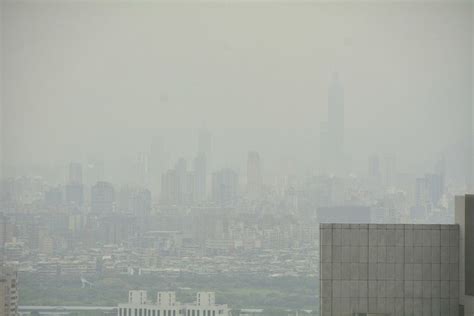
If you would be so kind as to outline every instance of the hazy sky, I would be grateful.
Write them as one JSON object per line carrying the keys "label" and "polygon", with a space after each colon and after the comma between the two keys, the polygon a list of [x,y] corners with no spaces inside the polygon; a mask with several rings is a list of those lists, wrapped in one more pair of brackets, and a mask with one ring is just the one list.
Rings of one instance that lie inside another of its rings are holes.
{"label": "hazy sky", "polygon": [[205,125],[214,133],[214,160],[218,164],[234,166],[244,163],[248,149],[260,151],[267,165],[277,169],[290,164],[311,169],[319,157],[319,129],[327,114],[327,91],[333,72],[337,70],[345,89],[346,152],[357,161],[364,161],[372,152],[394,152],[406,166],[422,166],[436,154],[465,137],[470,119],[472,60],[472,12],[469,3],[403,3],[379,4],[356,2],[331,4],[323,3],[166,3],[54,2],[29,2],[7,1],[2,8],[2,83],[4,156],[8,163],[55,163],[95,155],[115,163],[135,156],[138,151],[147,151],[153,135],[163,135],[172,156],[191,156],[195,149],[195,129]]}

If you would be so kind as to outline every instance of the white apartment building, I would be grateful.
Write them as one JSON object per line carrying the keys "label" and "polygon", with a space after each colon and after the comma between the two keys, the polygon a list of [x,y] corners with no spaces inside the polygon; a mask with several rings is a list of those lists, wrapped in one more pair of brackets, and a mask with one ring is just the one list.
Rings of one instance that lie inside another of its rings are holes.
{"label": "white apartment building", "polygon": [[118,316],[229,316],[229,307],[225,304],[215,304],[215,292],[198,292],[196,295],[196,302],[183,304],[176,301],[176,296],[175,292],[158,292],[154,302],[148,300],[147,291],[141,290],[129,291],[129,298],[128,303],[123,303],[118,305]]}

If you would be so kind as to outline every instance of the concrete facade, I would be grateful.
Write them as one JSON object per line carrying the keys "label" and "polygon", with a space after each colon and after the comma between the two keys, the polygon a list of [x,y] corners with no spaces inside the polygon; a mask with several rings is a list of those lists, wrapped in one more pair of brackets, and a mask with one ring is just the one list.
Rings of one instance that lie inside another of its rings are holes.
{"label": "concrete facade", "polygon": [[370,224],[320,224],[320,292],[322,316],[385,315],[410,315],[459,316],[459,225],[406,225],[402,224],[392,225]]}
{"label": "concrete facade", "polygon": [[465,290],[466,288],[465,260],[466,246],[465,240],[466,230],[466,212],[474,212],[474,209],[469,209],[466,204],[466,200],[474,198],[474,196],[470,195],[464,196],[455,196],[455,223],[460,225],[460,230],[460,294],[460,303],[464,311],[464,316],[474,316],[474,296],[467,295]]}

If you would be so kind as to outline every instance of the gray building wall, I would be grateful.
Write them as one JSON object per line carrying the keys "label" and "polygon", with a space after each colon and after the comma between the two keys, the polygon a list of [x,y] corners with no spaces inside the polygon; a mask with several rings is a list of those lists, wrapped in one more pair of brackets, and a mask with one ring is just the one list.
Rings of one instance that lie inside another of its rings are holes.
{"label": "gray building wall", "polygon": [[414,315],[459,316],[459,225],[412,225],[348,224],[320,224],[320,281],[321,315],[342,316],[357,315],[357,313],[369,313],[377,315]]}
{"label": "gray building wall", "polygon": [[465,241],[466,229],[469,225],[466,226],[466,212],[474,212],[474,208],[472,203],[466,203],[466,200],[474,199],[474,195],[467,195],[465,196],[455,196],[455,221],[460,227],[460,304],[463,305],[464,311],[464,316],[474,316],[474,296],[468,295],[466,293],[466,275],[465,271],[466,261],[466,257],[465,255],[467,249],[473,251],[473,245],[466,247],[466,239]]}

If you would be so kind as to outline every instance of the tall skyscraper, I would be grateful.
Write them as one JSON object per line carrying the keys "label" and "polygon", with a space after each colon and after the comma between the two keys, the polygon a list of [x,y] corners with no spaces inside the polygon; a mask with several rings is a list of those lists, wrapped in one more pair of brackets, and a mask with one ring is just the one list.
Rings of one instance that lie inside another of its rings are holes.
{"label": "tall skyscraper", "polygon": [[212,192],[213,200],[219,204],[225,206],[230,205],[234,203],[237,197],[238,185],[238,176],[236,172],[231,169],[225,168],[213,173],[212,182]]}
{"label": "tall skyscraper", "polygon": [[73,184],[82,184],[83,182],[83,177],[82,166],[80,163],[72,162],[71,162],[69,166],[69,176],[68,183]]}
{"label": "tall skyscraper", "polygon": [[204,153],[198,153],[194,160],[194,200],[198,202],[202,201],[206,198],[207,190],[207,161],[206,157]]}
{"label": "tall skyscraper", "polygon": [[251,151],[248,153],[247,166],[247,192],[248,196],[252,199],[258,198],[261,194],[262,188],[262,164],[260,158],[259,153],[255,151]]}
{"label": "tall skyscraper", "polygon": [[187,203],[191,201],[194,195],[194,174],[187,171],[187,164],[185,158],[180,158],[177,162],[174,168],[169,170],[163,174],[162,178],[161,193],[160,199],[162,203],[172,205],[181,205]]}
{"label": "tall skyscraper", "polygon": [[91,189],[91,211],[94,213],[109,213],[114,210],[115,196],[115,191],[111,183],[101,181],[96,183]]}
{"label": "tall skyscraper", "polygon": [[82,165],[79,163],[72,162],[69,166],[68,182],[65,187],[65,198],[68,205],[78,206],[82,206],[84,201],[83,175]]}
{"label": "tall skyscraper", "polygon": [[198,153],[202,153],[206,155],[206,156],[210,156],[212,147],[212,136],[209,130],[205,128],[201,128],[198,133]]}
{"label": "tall skyscraper", "polygon": [[149,163],[148,154],[143,152],[139,152],[137,156],[135,163],[136,180],[136,184],[143,187],[148,187],[149,171]]}
{"label": "tall skyscraper", "polygon": [[168,166],[167,165],[166,152],[165,152],[163,139],[160,137],[154,137],[151,144],[149,160],[149,165],[150,187],[153,196],[157,196],[161,189],[161,178]]}
{"label": "tall skyscraper", "polygon": [[376,154],[374,154],[369,157],[368,166],[368,173],[369,177],[377,179],[379,179],[381,175],[380,162],[379,156]]}
{"label": "tall skyscraper", "polygon": [[327,122],[323,122],[321,126],[321,162],[323,171],[332,174],[341,174],[344,170],[344,119],[344,89],[338,78],[337,73],[334,76],[328,92],[328,118]]}

